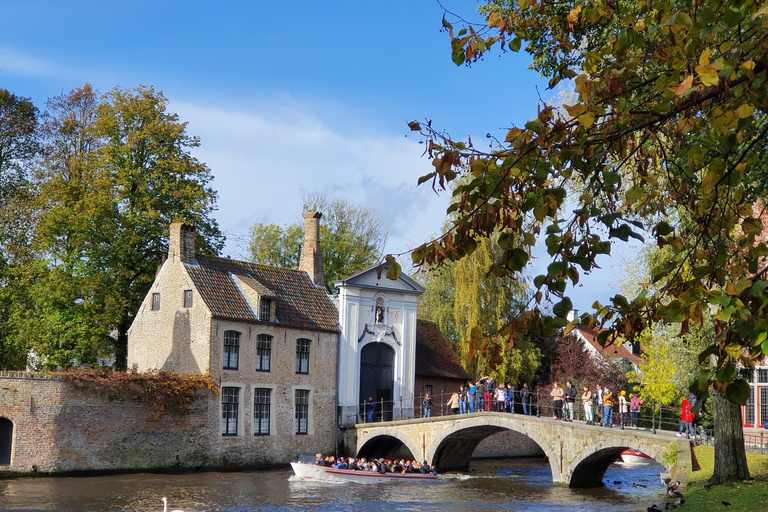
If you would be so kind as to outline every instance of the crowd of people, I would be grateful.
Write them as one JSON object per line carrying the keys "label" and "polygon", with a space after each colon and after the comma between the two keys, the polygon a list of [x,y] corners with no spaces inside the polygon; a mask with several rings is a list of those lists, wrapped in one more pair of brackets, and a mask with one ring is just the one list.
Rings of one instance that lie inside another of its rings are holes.
{"label": "crowd of people", "polygon": [[[611,428],[615,426],[638,428],[639,414],[644,403],[637,392],[632,392],[631,396],[624,390],[612,390],[610,386],[596,385],[593,390],[588,386],[583,386],[580,393],[569,379],[564,387],[558,382],[554,382],[550,391],[552,416],[556,419],[568,422],[578,419],[581,413],[587,424]],[[467,382],[452,394],[445,404],[450,414],[466,414],[484,411],[531,414],[533,393],[526,382],[519,388],[510,383],[497,383],[491,376],[484,376],[475,383]],[[697,398],[693,395],[682,401],[680,428],[677,436],[682,436],[684,431],[691,438],[695,416],[691,410]],[[421,399],[421,416],[427,418],[432,417],[433,397],[427,392]],[[374,403],[370,396],[364,403],[368,423],[373,421]],[[542,402],[542,393],[537,392],[536,406],[539,414],[548,409],[548,405]]]}
{"label": "crowd of people", "polygon": [[[569,379],[564,387],[558,382],[554,382],[550,391],[552,414],[555,419],[571,422],[579,416],[579,408],[588,425],[604,426],[610,428],[614,426],[637,427],[641,407],[644,403],[636,391],[629,396],[625,390],[614,391],[608,386],[597,385],[594,390],[587,386],[583,386],[580,393]],[[492,377],[484,376],[475,383],[468,382],[456,392],[452,394],[446,404],[451,413],[458,414],[473,413],[477,411],[487,411],[532,414],[532,394],[526,382],[519,388],[509,383],[497,384]],[[422,417],[431,416],[432,400],[428,393],[422,401]],[[547,406],[542,404],[541,393],[536,404],[542,412]]]}
{"label": "crowd of people", "polygon": [[419,463],[415,460],[406,460],[402,459],[391,461],[380,458],[368,460],[364,458],[345,457],[341,456],[337,458],[333,456],[328,456],[324,457],[320,454],[316,454],[315,465],[327,467],[332,467],[336,469],[354,470],[376,472],[383,474],[388,473],[396,473],[405,474],[409,473],[436,474],[435,470],[425,461]]}
{"label": "crowd of people", "polygon": [[484,376],[475,383],[471,382],[461,385],[458,391],[452,394],[446,405],[453,414],[465,414],[481,411],[507,412],[512,413],[521,412],[527,415],[531,414],[531,392],[526,382],[519,389],[512,383],[496,383],[491,376]]}
{"label": "crowd of people", "polygon": [[565,389],[557,381],[553,385],[550,394],[552,398],[553,408],[553,414],[556,419],[573,422],[577,400],[581,401],[581,407],[587,424],[612,428],[614,424],[614,416],[618,414],[618,425],[624,427],[638,427],[639,414],[643,401],[635,391],[629,399],[625,390],[617,392],[612,391],[610,387],[597,384],[594,390],[584,385],[579,395],[571,381],[567,379]]}

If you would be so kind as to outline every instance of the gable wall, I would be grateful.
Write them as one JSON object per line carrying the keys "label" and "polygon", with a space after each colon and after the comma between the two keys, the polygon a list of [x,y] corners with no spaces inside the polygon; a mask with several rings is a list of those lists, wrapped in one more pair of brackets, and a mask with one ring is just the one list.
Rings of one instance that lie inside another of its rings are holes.
{"label": "gable wall", "polygon": [[[210,365],[209,336],[211,323],[209,311],[195,288],[182,263],[169,259],[163,265],[150,290],[141,305],[128,334],[128,368],[136,367],[141,372],[157,369],[191,374],[208,373]],[[193,289],[193,300],[191,308],[184,308],[184,290]],[[152,311],[153,293],[160,293],[160,311]]]}

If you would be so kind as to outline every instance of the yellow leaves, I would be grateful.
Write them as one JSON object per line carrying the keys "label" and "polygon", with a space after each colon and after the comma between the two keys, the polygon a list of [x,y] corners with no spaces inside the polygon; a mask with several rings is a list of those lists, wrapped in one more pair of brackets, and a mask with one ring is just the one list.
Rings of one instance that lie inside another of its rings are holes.
{"label": "yellow leaves", "polygon": [[569,13],[567,17],[568,22],[572,25],[574,25],[578,23],[578,19],[580,14],[582,10],[582,7],[583,6],[579,5]]}
{"label": "yellow leaves", "polygon": [[736,109],[736,113],[739,118],[745,118],[751,116],[753,113],[753,107],[748,104],[744,103]]}
{"label": "yellow leaves", "polygon": [[509,130],[505,139],[505,142],[509,142],[511,143],[516,141],[524,132],[525,131],[519,128],[513,128]]}
{"label": "yellow leaves", "polygon": [[753,71],[755,66],[755,62],[754,61],[750,59],[742,63],[741,66],[751,71]]}
{"label": "yellow leaves", "polygon": [[674,91],[676,98],[683,95],[691,90],[693,85],[693,79],[694,79],[693,75],[690,75],[684,79],[676,88],[670,90]]}
{"label": "yellow leaves", "polygon": [[590,127],[594,124],[595,118],[595,114],[592,112],[587,112],[578,117],[579,123],[586,128]]}
{"label": "yellow leaves", "polygon": [[582,94],[589,92],[589,79],[586,74],[580,74],[575,79],[575,92]]}
{"label": "yellow leaves", "polygon": [[699,59],[699,65],[704,66],[705,66],[709,65],[710,61],[709,59],[710,55],[710,50],[708,46],[707,48],[705,48],[701,55]]}
{"label": "yellow leaves", "polygon": [[496,27],[500,27],[502,25],[502,21],[500,15],[497,13],[492,13],[488,18],[487,26],[490,28]]}
{"label": "yellow leaves", "polygon": [[[700,64],[695,67],[695,70],[702,84],[706,86],[714,86],[718,85],[719,79],[717,70],[713,66],[706,64],[707,65]],[[692,76],[688,78],[692,78]]]}
{"label": "yellow leaves", "polygon": [[586,104],[580,103],[582,104],[570,105],[563,105],[563,106],[571,117],[574,118],[578,117],[586,111]]}

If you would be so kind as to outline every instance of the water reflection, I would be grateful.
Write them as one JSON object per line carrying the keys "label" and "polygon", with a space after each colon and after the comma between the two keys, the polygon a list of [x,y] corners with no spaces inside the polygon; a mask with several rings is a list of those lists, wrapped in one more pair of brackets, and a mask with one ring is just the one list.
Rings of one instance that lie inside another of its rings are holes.
{"label": "water reflection", "polygon": [[435,481],[401,482],[370,485],[343,484],[339,485],[318,484],[292,479],[288,470],[230,473],[209,473],[166,475],[143,474],[77,478],[31,478],[0,481],[0,509],[14,511],[107,512],[162,511],[161,496],[168,497],[169,508],[201,512],[231,511],[236,512],[261,511],[288,512],[309,510],[320,512],[391,512],[395,510],[457,512],[484,510],[537,511],[624,511],[645,510],[649,503],[658,502],[663,492],[658,475],[662,467],[657,465],[630,467],[613,464],[605,474],[606,487],[594,489],[570,489],[553,486],[548,462],[538,459],[499,459],[474,462],[467,474],[448,474]]}

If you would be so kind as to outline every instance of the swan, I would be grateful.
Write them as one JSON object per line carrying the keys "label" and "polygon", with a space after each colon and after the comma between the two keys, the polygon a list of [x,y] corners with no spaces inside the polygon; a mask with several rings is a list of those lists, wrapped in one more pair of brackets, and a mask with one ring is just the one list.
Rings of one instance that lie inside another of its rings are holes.
{"label": "swan", "polygon": [[[168,512],[167,507],[167,499],[166,497],[162,497],[163,505],[164,503],[163,512]],[[184,512],[183,510],[177,509],[174,509],[169,512]]]}

